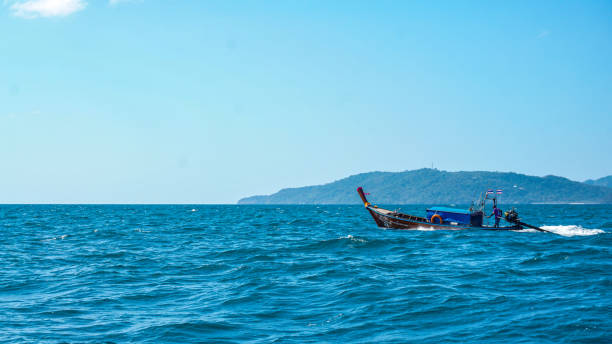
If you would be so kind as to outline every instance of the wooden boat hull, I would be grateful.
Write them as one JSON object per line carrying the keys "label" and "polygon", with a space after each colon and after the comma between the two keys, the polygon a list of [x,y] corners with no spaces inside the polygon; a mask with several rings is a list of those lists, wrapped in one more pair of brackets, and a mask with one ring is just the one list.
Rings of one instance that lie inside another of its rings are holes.
{"label": "wooden boat hull", "polygon": [[429,222],[420,221],[408,218],[407,217],[417,218],[416,217],[405,214],[395,212],[369,205],[366,208],[369,212],[379,227],[394,229],[411,230],[419,229],[420,230],[457,230],[470,229],[493,230],[519,230],[524,229],[519,225],[500,227],[488,227],[490,226],[475,227],[463,225],[441,224],[437,224]]}

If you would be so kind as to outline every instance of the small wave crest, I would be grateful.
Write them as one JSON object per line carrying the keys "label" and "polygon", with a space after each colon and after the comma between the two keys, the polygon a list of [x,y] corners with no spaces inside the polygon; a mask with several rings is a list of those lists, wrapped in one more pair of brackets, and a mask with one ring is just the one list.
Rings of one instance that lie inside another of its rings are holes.
{"label": "small wave crest", "polygon": [[450,227],[446,228],[438,228],[426,226],[417,226],[419,227],[409,229],[407,230],[426,231],[435,231],[444,230],[442,231],[450,230],[452,231],[457,230],[461,230],[464,228],[454,228]]}
{"label": "small wave crest", "polygon": [[349,235],[341,237],[337,238],[339,239],[348,239],[353,242],[363,243],[368,242],[364,239],[360,238],[357,237],[357,238],[352,235]]}
{"label": "small wave crest", "polygon": [[425,231],[433,231],[437,230],[437,229],[433,227],[428,227],[420,226],[415,228],[412,230]]}
{"label": "small wave crest", "polygon": [[47,241],[60,240],[64,240],[69,235],[65,234],[57,237],[55,237],[41,240],[43,241]]}
{"label": "small wave crest", "polygon": [[[544,230],[552,232],[559,235],[568,237],[577,236],[588,236],[601,234],[606,232],[601,229],[593,229],[583,228],[582,226],[570,225],[558,225],[556,226],[541,226],[540,228],[544,229]],[[528,230],[531,231],[536,231],[534,230]]]}

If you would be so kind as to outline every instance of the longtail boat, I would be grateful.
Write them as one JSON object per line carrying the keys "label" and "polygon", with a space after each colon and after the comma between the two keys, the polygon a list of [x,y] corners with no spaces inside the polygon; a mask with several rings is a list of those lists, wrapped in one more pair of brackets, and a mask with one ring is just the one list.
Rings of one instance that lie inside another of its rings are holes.
{"label": "longtail boat", "polygon": [[508,211],[503,214],[503,218],[511,225],[507,226],[492,226],[483,224],[484,210],[484,205],[487,200],[491,200],[497,206],[497,200],[494,195],[489,197],[490,191],[481,198],[481,208],[467,210],[443,207],[434,207],[427,209],[427,217],[423,217],[406,214],[381,208],[368,202],[362,187],[358,187],[357,191],[366,208],[369,212],[379,227],[395,229],[424,229],[449,230],[470,229],[493,230],[521,230],[525,228],[531,228],[539,231],[546,232],[546,230],[521,222],[515,209]]}

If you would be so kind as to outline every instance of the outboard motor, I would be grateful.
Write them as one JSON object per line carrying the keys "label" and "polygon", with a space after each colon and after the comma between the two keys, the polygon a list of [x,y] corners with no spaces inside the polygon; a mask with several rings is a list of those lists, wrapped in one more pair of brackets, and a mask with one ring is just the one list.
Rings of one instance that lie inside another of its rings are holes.
{"label": "outboard motor", "polygon": [[506,211],[504,215],[505,215],[506,222],[507,221],[511,223],[517,223],[519,220],[518,214],[514,207],[510,211]]}
{"label": "outboard motor", "polygon": [[513,209],[504,213],[506,221],[513,223],[514,223],[520,226],[534,229],[543,232],[555,233],[523,222],[519,219],[517,211],[513,208]]}

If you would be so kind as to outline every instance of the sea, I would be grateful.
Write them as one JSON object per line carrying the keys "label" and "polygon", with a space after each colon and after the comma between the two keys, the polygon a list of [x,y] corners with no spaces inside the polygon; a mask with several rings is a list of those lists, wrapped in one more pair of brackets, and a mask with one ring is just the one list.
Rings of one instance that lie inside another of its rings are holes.
{"label": "sea", "polygon": [[[517,205],[522,220],[554,232],[461,230],[393,230],[378,228],[362,205],[0,205],[0,343],[15,343],[612,343],[612,205]],[[426,205],[387,206],[414,215],[425,215]]]}

